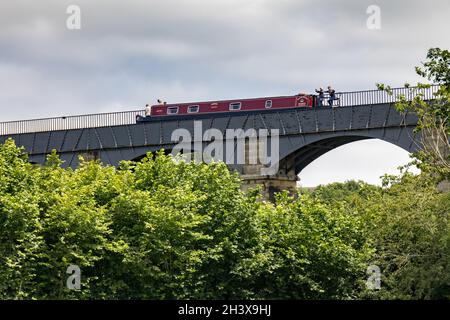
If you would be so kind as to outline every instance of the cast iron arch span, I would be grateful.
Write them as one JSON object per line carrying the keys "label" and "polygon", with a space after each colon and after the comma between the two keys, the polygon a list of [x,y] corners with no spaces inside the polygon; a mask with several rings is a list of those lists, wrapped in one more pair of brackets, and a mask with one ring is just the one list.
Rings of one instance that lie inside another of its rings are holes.
{"label": "cast iron arch span", "polygon": [[[372,139],[378,139],[390,143],[399,147],[410,153],[415,152],[420,148],[419,142],[420,138],[413,132],[413,128],[407,127],[400,127],[381,130],[377,129],[366,130],[363,132],[348,133],[348,132],[337,135],[326,134],[309,138],[303,137],[303,142],[296,146],[296,139],[290,138],[290,143],[286,143],[293,147],[289,150],[282,150],[280,160],[280,172],[294,172],[296,176],[307,166],[312,162],[328,152],[336,148],[353,142]],[[279,145],[284,145],[281,141]]]}

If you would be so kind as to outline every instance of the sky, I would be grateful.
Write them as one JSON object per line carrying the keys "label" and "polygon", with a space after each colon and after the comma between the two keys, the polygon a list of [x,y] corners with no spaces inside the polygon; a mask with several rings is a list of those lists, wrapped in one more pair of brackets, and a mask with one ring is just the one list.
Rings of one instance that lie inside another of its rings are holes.
{"label": "sky", "polygon": [[[141,109],[147,103],[154,103],[158,97],[170,102],[177,102],[245,98],[295,94],[299,92],[312,92],[315,88],[330,84],[340,91],[373,89],[380,82],[396,86],[419,81],[413,69],[425,59],[427,49],[433,47],[450,48],[450,0],[411,1],[317,0],[131,0],[70,0],[0,1],[0,121],[5,121],[67,115]],[[350,179],[357,179],[379,184],[382,173],[396,173],[397,167],[410,161],[407,152],[386,142],[375,140],[367,140],[346,145],[329,152],[309,165],[300,175],[302,185],[307,186]],[[66,24],[71,15],[66,8],[76,4],[81,10],[80,29],[69,29]],[[368,28],[367,21],[374,22],[367,10],[373,4],[380,9],[379,29]]]}

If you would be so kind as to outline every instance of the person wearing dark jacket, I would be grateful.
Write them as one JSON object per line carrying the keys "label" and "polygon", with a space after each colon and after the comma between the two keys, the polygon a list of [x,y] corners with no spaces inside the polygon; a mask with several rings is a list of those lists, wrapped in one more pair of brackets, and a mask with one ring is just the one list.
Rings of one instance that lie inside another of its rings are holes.
{"label": "person wearing dark jacket", "polygon": [[328,100],[329,106],[333,107],[333,101],[336,100],[336,96],[335,91],[331,86],[326,87],[328,88],[327,93],[329,94],[329,98]]}
{"label": "person wearing dark jacket", "polygon": [[322,87],[320,87],[319,90],[315,89],[315,92],[318,93],[317,105],[320,106],[324,105],[323,104],[324,96],[324,91]]}

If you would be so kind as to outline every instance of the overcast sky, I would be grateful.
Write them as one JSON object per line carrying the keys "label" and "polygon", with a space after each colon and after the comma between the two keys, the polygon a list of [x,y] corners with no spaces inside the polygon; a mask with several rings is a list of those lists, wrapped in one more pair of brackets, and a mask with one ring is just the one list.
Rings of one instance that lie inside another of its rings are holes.
{"label": "overcast sky", "polygon": [[[430,47],[450,48],[450,0],[379,1],[247,0],[165,0],[154,1],[134,0],[71,0],[16,0],[0,2],[0,121],[136,109],[160,97],[170,102],[243,98],[311,92],[318,86],[333,85],[337,91],[373,89],[377,81],[397,86],[417,81],[414,71]],[[301,175],[303,185],[309,186],[354,178],[376,183],[383,172],[394,172],[397,166],[409,161],[408,153],[385,142],[373,140],[350,144],[329,152],[306,168]],[[81,8],[81,30],[68,30],[66,8],[73,3]],[[368,5],[378,5],[381,10],[381,30],[367,29]]]}

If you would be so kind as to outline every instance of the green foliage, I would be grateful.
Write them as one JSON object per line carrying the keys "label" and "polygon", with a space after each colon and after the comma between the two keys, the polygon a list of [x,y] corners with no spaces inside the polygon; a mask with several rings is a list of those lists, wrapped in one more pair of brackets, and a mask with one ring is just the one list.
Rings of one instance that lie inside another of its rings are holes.
{"label": "green foliage", "polygon": [[312,192],[315,202],[321,202],[338,212],[346,212],[345,219],[356,216],[365,223],[361,226],[366,245],[372,250],[367,264],[377,265],[381,270],[381,290],[360,290],[359,298],[388,299],[450,299],[450,193],[441,193],[437,191],[435,179],[426,174],[415,176],[406,172],[398,176],[384,176],[382,188],[352,181],[345,183],[335,183],[325,186],[321,186]]}
{"label": "green foliage", "polygon": [[421,76],[429,80],[433,83],[436,83],[448,86],[449,87],[450,83],[450,51],[438,48],[430,48],[427,54],[427,61],[423,63],[423,67],[416,67],[416,73]]}
{"label": "green foliage", "polygon": [[[119,169],[94,162],[84,162],[75,170],[62,168],[62,162],[55,153],[48,156],[46,166],[34,166],[28,163],[22,149],[16,147],[12,140],[8,140],[0,149],[0,299],[321,299],[385,298],[390,299],[436,299],[449,298],[450,201],[449,194],[437,193],[433,179],[406,173],[398,177],[385,176],[383,188],[353,181],[321,186],[310,192],[301,192],[296,199],[280,192],[274,205],[257,198],[257,192],[240,192],[240,179],[222,163],[200,164],[178,161],[160,152],[156,155],[149,154],[140,163],[122,162]],[[382,270],[382,289],[378,291],[365,290],[366,269],[369,264],[377,264]],[[74,264],[81,268],[82,289],[78,291],[66,289],[67,267]]]}
{"label": "green foliage", "polygon": [[[10,139],[0,149],[1,194],[0,199],[0,298],[19,299],[156,299],[307,298],[347,298],[356,297],[368,252],[361,231],[361,221],[355,217],[347,219],[344,213],[333,211],[305,196],[299,201],[282,195],[275,206],[258,200],[255,191],[245,194],[240,191],[240,179],[222,163],[199,164],[176,161],[162,151],[155,156],[150,154],[139,163],[123,162],[118,169],[103,166],[97,162],[84,162],[75,170],[63,169],[56,154],[49,154],[46,165],[40,167],[29,164],[22,150],[17,148]],[[78,291],[66,289],[67,267],[73,264],[78,265],[82,272],[82,289]]]}
{"label": "green foliage", "polygon": [[370,230],[369,235],[374,242],[377,249],[377,254],[374,261],[384,271],[382,280],[384,284],[378,296],[382,298],[403,299],[439,299],[450,298],[450,278],[449,274],[450,266],[450,223],[449,216],[450,208],[449,193],[439,193],[436,189],[435,181],[426,175],[416,176],[407,173],[399,177],[386,176],[384,181],[386,186],[381,195],[380,202],[370,204],[377,213],[374,217],[374,223],[375,227]]}
{"label": "green foliage", "polygon": [[263,297],[291,299],[347,299],[354,298],[361,287],[360,279],[364,279],[366,264],[371,252],[365,244],[364,235],[362,228],[363,220],[355,216],[351,217],[344,212],[326,206],[316,201],[309,195],[301,195],[296,201],[285,194],[278,194],[275,207],[268,206],[261,208],[260,216],[262,220],[262,234],[266,247],[262,266],[258,266],[254,269],[246,268],[252,279],[252,287],[257,287]]}

